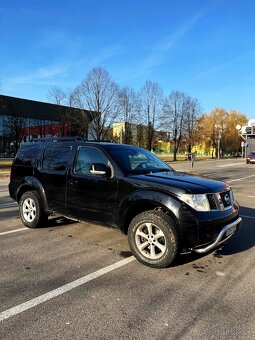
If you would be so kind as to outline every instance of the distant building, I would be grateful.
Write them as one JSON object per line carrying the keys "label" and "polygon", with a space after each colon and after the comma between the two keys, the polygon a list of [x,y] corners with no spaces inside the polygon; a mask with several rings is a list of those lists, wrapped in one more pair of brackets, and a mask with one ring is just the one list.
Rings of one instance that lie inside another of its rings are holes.
{"label": "distant building", "polygon": [[242,154],[248,155],[251,151],[255,151],[255,119],[252,119],[248,121],[248,125],[246,126],[240,126],[239,133],[242,136],[243,140],[242,145],[241,143],[242,149]]}
{"label": "distant building", "polygon": [[[146,143],[146,132],[147,126],[140,124],[133,124],[122,121],[123,122],[113,123],[113,139],[120,143],[126,143],[143,147],[145,147]],[[154,139],[153,150],[160,152],[170,152],[170,146],[169,133],[164,131],[155,131],[154,135]]]}
{"label": "distant building", "polygon": [[126,142],[125,134],[126,136],[128,128],[130,131],[130,139],[129,143],[136,144],[134,145],[139,145],[138,136],[138,124],[132,124],[130,123],[128,127],[128,123],[124,121],[116,123],[113,124],[113,138],[119,142],[121,144]]}
{"label": "distant building", "polygon": [[[67,120],[62,118],[72,115],[78,115],[81,110],[76,108],[58,105],[25,99],[18,98],[2,95],[0,95],[0,154],[8,153],[12,154],[15,150],[20,142],[29,140],[36,137],[61,136],[70,136],[79,134],[79,130],[74,124],[70,124]],[[82,110],[83,114],[87,114],[88,125],[82,130],[83,137],[91,139],[88,132],[89,124],[92,120],[90,112]]]}
{"label": "distant building", "polygon": [[[125,143],[125,136],[127,132],[127,128],[129,128],[131,135],[131,140],[130,144],[137,145],[142,147],[146,147],[146,132],[147,126],[140,124],[130,124],[128,126],[127,122],[121,121],[123,122],[113,123],[113,138],[116,142],[121,143]],[[170,139],[170,133],[165,131],[156,130],[154,136],[153,151],[158,152],[172,153],[174,148],[174,141]],[[192,148],[192,152],[202,156],[214,153],[217,151],[211,147],[206,148],[205,142],[196,144]],[[182,154],[187,154],[187,144],[185,138],[181,140],[179,147],[178,152]]]}

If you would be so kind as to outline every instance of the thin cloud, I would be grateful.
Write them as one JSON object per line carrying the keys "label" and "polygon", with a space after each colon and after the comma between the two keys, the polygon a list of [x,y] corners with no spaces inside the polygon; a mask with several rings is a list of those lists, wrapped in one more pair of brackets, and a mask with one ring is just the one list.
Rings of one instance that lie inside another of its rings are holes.
{"label": "thin cloud", "polygon": [[204,15],[204,11],[202,11],[188,21],[176,31],[171,35],[159,44],[157,48],[161,51],[165,51],[167,52],[174,47],[175,44],[192,29],[192,28]]}
{"label": "thin cloud", "polygon": [[103,64],[107,60],[122,52],[124,50],[118,45],[114,45],[101,50],[99,53],[79,60],[73,61],[66,61],[59,65],[51,65],[40,67],[33,72],[28,74],[20,75],[15,77],[2,79],[5,88],[13,88],[23,86],[47,85],[50,86],[57,85],[62,85],[66,86],[68,84],[73,86],[75,85],[72,80],[66,80],[70,75],[78,72],[80,75],[81,69],[86,72],[91,68]]}
{"label": "thin cloud", "polygon": [[35,72],[28,74],[15,77],[6,79],[4,81],[5,84],[9,86],[31,85],[45,84],[54,82],[54,79],[61,77],[65,77],[68,69],[68,68],[67,64],[63,66],[52,66],[42,67],[38,68]]}
{"label": "thin cloud", "polygon": [[226,60],[224,62],[217,64],[210,68],[205,70],[199,74],[198,74],[192,78],[188,79],[187,83],[190,83],[207,78],[212,75],[221,72],[226,69],[233,66],[238,65],[242,62],[253,59],[255,54],[255,50],[253,50],[249,52],[238,56],[234,58]]}
{"label": "thin cloud", "polygon": [[135,74],[140,76],[143,74],[147,73],[153,68],[161,64],[165,59],[169,51],[174,48],[178,41],[180,41],[195,25],[205,14],[205,10],[203,10],[189,20],[172,34],[161,41],[153,47],[153,51],[144,59],[139,68],[140,71]]}
{"label": "thin cloud", "polygon": [[84,66],[88,69],[102,64],[106,61],[118,55],[123,52],[123,48],[119,45],[114,45],[112,46],[106,47],[97,53],[93,55],[88,56],[84,58],[79,59],[75,64],[79,68]]}

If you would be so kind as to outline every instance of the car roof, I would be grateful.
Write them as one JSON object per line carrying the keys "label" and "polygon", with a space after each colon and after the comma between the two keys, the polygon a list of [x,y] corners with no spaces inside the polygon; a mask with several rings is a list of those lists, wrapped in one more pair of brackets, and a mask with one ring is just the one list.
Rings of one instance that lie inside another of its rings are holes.
{"label": "car roof", "polygon": [[115,148],[124,148],[122,147],[129,148],[138,148],[137,146],[133,146],[126,144],[118,144],[113,142],[105,141],[93,141],[71,140],[73,139],[67,140],[53,140],[55,141],[48,139],[42,140],[44,139],[40,140],[30,140],[32,141],[22,143],[20,147],[23,148],[38,146],[40,147],[51,146],[51,145],[60,146],[72,145],[77,146],[94,146],[108,149]]}

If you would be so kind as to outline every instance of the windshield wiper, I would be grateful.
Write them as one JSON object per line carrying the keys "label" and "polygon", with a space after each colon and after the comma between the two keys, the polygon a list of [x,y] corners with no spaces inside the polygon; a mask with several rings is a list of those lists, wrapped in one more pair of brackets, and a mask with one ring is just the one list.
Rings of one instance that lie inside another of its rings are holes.
{"label": "windshield wiper", "polygon": [[134,174],[138,174],[149,173],[153,171],[149,169],[132,169],[128,171],[130,172],[129,173]]}
{"label": "windshield wiper", "polygon": [[169,168],[169,169],[164,168],[161,168],[157,169],[152,169],[151,172],[173,172],[174,170]]}

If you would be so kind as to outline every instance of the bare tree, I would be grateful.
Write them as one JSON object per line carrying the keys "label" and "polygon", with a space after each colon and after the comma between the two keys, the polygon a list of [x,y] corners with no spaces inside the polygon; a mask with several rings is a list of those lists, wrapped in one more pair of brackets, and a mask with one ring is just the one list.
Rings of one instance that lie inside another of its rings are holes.
{"label": "bare tree", "polygon": [[191,153],[193,147],[199,139],[199,128],[198,119],[201,112],[201,107],[199,101],[195,98],[189,97],[191,96],[186,96],[186,106],[184,122],[184,127],[185,137],[187,148],[188,153]]}
{"label": "bare tree", "polygon": [[58,118],[59,123],[59,127],[61,136],[64,136],[65,134],[65,125],[68,121],[68,117],[65,110],[65,112],[64,113],[61,107],[61,106],[66,104],[68,96],[67,95],[61,88],[54,86],[48,93],[48,97],[50,101],[51,102],[57,105],[56,113]]}
{"label": "bare tree", "polygon": [[21,143],[24,132],[24,128],[26,127],[27,120],[26,118],[15,115],[10,115],[12,116],[7,116],[7,117],[4,121],[4,136],[8,139],[9,143],[13,143],[14,145],[15,153],[17,153],[20,143]]}
{"label": "bare tree", "polygon": [[[69,94],[67,106],[70,108],[66,110],[66,119],[70,128],[71,132],[70,130],[71,135],[76,135],[84,137],[86,140],[88,137],[88,131],[89,123],[91,119],[90,114],[88,111],[83,108],[84,105],[81,99],[79,88],[77,88],[74,90]],[[79,108],[79,110],[75,109],[75,107]]]}
{"label": "bare tree", "polygon": [[140,116],[141,120],[146,126],[146,145],[147,149],[151,150],[152,148],[154,137],[156,126],[158,123],[158,119],[162,111],[163,92],[157,82],[147,81],[145,85],[141,90],[139,94],[140,106]]}
{"label": "bare tree", "polygon": [[99,67],[100,68],[95,68],[90,71],[87,76],[77,88],[73,91],[73,99],[76,107],[82,110],[89,110],[92,120],[89,127],[89,131],[92,137],[97,140],[106,139],[112,125],[119,115],[118,107],[119,101],[117,84],[111,79],[108,72],[104,69]]}
{"label": "bare tree", "polygon": [[49,90],[48,95],[48,99],[52,102],[58,105],[64,105],[66,102],[67,98],[67,94],[60,88],[56,86]]}
{"label": "bare tree", "polygon": [[146,127],[145,126],[141,124],[137,124],[136,130],[137,139],[136,141],[138,146],[142,147],[146,147],[147,139],[144,137],[146,137],[145,134],[146,131],[145,130]]}
{"label": "bare tree", "polygon": [[119,91],[119,110],[121,117],[124,121],[125,125],[122,141],[123,143],[128,144],[133,144],[131,143],[135,141],[133,139],[134,137],[132,131],[132,126],[137,119],[137,111],[138,107],[137,106],[138,102],[137,101],[137,95],[134,90],[128,87],[125,87]]}
{"label": "bare tree", "polygon": [[172,91],[169,95],[165,100],[164,107],[164,113],[162,117],[164,121],[164,125],[165,130],[169,130],[171,138],[174,142],[174,160],[177,160],[177,154],[179,147],[184,135],[184,123],[185,115],[187,112],[187,98],[186,94],[180,91]]}

